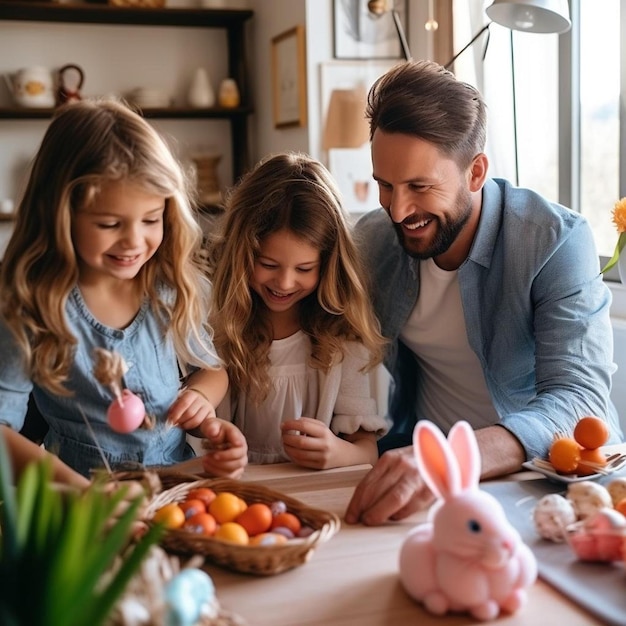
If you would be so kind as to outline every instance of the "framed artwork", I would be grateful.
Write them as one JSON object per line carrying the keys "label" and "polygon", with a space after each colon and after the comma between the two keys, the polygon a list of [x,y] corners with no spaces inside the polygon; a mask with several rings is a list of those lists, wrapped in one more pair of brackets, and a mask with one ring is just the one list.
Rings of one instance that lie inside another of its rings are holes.
{"label": "framed artwork", "polygon": [[372,178],[372,168],[370,146],[367,144],[360,148],[333,148],[329,150],[329,170],[332,174],[341,192],[344,208],[351,213],[363,213],[380,207],[377,183]]}
{"label": "framed artwork", "polygon": [[[334,40],[334,57],[338,59],[402,59],[402,49],[391,11],[387,10],[379,15],[370,12],[366,0],[333,0]],[[388,0],[389,9],[394,8],[399,17],[405,32],[407,24],[407,0]]]}
{"label": "framed artwork", "polygon": [[272,48],[271,52],[273,97],[274,125],[277,128],[306,125],[306,75],[305,52],[305,32],[303,26],[299,25],[276,36],[272,40]]}

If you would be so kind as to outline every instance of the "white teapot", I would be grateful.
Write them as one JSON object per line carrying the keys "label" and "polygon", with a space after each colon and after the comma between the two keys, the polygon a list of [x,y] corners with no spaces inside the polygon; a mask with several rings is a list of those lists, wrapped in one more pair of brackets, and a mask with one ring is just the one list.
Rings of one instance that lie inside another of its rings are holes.
{"label": "white teapot", "polygon": [[4,75],[6,83],[16,103],[20,106],[34,108],[53,108],[56,104],[54,83],[55,83],[53,74],[49,69],[39,66],[32,66],[32,67],[20,69],[14,73]]}

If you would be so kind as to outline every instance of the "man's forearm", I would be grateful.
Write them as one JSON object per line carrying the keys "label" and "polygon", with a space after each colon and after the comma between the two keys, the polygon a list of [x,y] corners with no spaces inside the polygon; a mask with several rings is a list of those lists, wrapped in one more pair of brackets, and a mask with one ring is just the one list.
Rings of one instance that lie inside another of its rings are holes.
{"label": "man's forearm", "polygon": [[492,478],[512,473],[521,469],[521,464],[527,459],[524,449],[519,441],[511,432],[500,426],[491,426],[475,431],[482,461],[481,474],[481,479]]}

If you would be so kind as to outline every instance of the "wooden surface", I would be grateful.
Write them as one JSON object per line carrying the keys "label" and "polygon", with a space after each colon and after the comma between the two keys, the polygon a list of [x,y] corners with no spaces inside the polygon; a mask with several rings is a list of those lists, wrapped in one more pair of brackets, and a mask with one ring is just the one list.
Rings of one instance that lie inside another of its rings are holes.
{"label": "wooden surface", "polygon": [[[448,626],[478,623],[467,615],[431,616],[405,594],[399,582],[397,562],[400,546],[407,533],[424,515],[420,514],[406,520],[379,527],[343,524],[339,533],[317,549],[309,562],[295,569],[274,576],[262,577],[238,574],[210,565],[205,567],[215,582],[218,597],[223,607],[239,614],[252,626],[400,626],[411,624]],[[299,499],[310,506],[335,512],[342,519],[355,486],[368,470],[370,466],[358,466],[318,472],[297,467],[291,464],[248,466],[242,480],[262,483],[267,487]],[[487,623],[492,624],[534,626],[551,623],[553,619],[569,626],[586,626],[602,624],[542,581],[537,581],[529,590],[529,599],[525,606],[513,616],[505,616]],[[200,473],[200,463],[196,460],[179,465],[182,471]],[[516,474],[514,480],[525,480],[539,477],[533,471]]]}

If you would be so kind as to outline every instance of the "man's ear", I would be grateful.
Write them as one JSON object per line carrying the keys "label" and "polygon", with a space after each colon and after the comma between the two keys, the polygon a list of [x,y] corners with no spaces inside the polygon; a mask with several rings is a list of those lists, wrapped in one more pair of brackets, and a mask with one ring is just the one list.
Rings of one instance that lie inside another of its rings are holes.
{"label": "man's ear", "polygon": [[485,153],[480,153],[475,156],[470,166],[468,173],[469,178],[468,181],[469,188],[471,192],[479,191],[483,186],[487,176],[488,166],[488,159]]}

